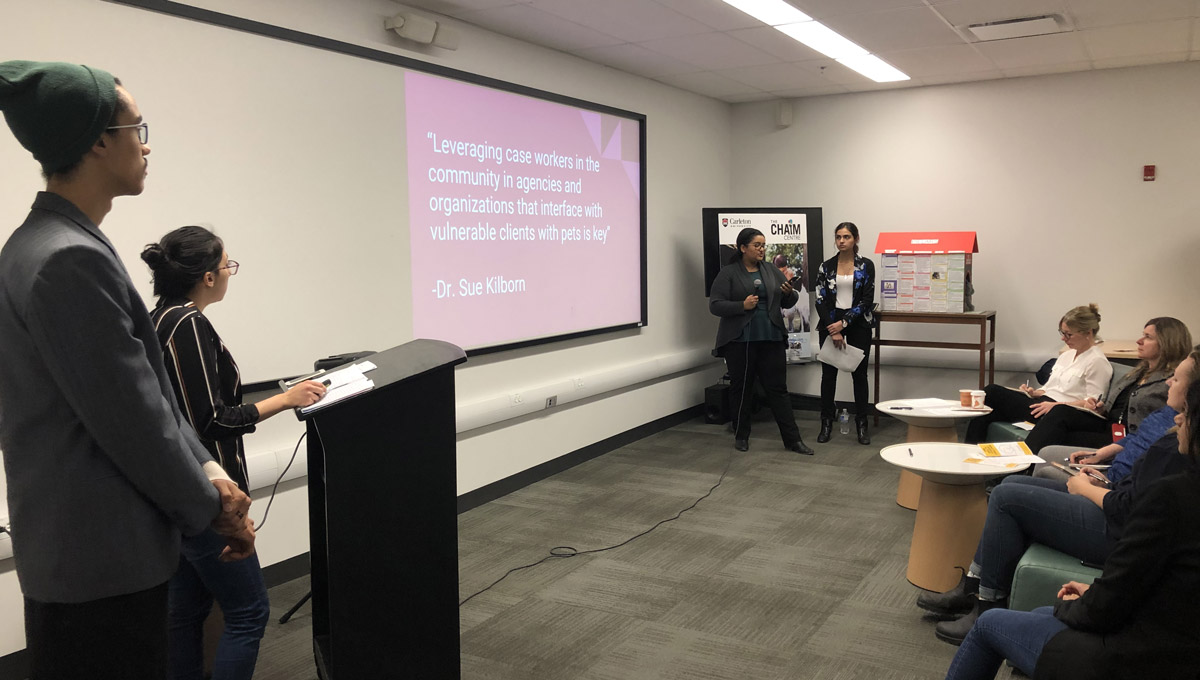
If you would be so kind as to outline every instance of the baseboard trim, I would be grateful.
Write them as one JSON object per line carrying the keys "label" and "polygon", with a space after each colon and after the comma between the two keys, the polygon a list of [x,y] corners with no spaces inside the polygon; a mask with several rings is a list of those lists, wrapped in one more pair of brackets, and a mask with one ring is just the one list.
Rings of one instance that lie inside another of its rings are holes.
{"label": "baseboard trim", "polygon": [[460,514],[599,456],[638,440],[704,415],[704,406],[700,404],[644,424],[556,458],[461,495],[458,498],[458,510]]}

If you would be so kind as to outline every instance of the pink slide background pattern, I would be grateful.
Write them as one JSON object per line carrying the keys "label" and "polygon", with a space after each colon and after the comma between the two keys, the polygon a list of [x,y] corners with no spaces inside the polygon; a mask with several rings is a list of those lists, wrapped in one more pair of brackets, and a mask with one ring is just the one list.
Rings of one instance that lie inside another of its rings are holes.
{"label": "pink slide background pattern", "polygon": [[[410,71],[405,78],[408,156],[413,322],[414,337],[444,340],[472,349],[633,323],[641,320],[640,245],[640,176],[637,121]],[[588,206],[597,200],[603,207],[603,218],[458,213],[449,217],[429,207],[431,196],[469,197],[482,199],[566,202]],[[497,228],[532,226],[536,231],[548,226],[608,229],[607,241],[438,241],[431,235],[431,227],[448,223],[453,227],[489,224]],[[442,139],[599,160],[599,172],[486,160],[435,152],[429,131]],[[429,168],[443,168],[582,181],[582,194],[500,188],[439,184],[429,181]],[[497,275],[509,280],[525,279],[525,292],[464,297],[459,280],[482,281]],[[437,299],[437,281],[448,283],[455,296]]]}

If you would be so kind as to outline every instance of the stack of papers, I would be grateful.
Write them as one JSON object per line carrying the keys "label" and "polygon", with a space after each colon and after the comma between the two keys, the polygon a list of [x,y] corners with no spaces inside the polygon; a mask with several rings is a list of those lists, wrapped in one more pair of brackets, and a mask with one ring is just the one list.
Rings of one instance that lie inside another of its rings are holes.
{"label": "stack of papers", "polygon": [[1043,463],[1047,461],[1035,455],[1023,441],[1010,442],[987,443],[978,445],[981,458],[969,457],[963,462],[1008,469],[1034,463]]}
{"label": "stack of papers", "polygon": [[311,405],[300,409],[301,414],[307,414],[367,391],[375,387],[373,382],[364,374],[377,367],[371,361],[362,361],[322,375],[314,379],[325,381],[329,381],[326,392],[323,398]]}

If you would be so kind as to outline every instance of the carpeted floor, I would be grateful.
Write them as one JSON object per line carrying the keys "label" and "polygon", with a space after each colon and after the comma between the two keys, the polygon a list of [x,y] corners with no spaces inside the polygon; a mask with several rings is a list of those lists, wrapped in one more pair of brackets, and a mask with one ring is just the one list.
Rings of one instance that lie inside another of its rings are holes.
{"label": "carpeted floor", "polygon": [[[554,561],[515,574],[461,607],[462,678],[469,680],[717,680],[732,679],[911,680],[942,677],[956,648],[934,639],[932,622],[913,605],[918,591],[904,577],[914,513],[894,505],[897,470],[877,457],[879,448],[904,440],[904,425],[884,418],[867,447],[835,431],[833,442],[817,446],[815,413],[797,412],[805,439],[818,449],[815,458],[785,452],[773,422],[755,422],[749,453],[736,453],[726,427],[694,421],[646,438],[459,516],[461,597],[486,587],[510,568],[539,560],[554,546],[594,549],[619,543],[676,514],[708,491],[728,465],[725,481],[694,510],[619,549]],[[306,577],[271,589],[274,612],[255,677],[264,680],[306,680],[316,677],[311,652],[311,618],[307,605],[287,626],[275,622],[309,588]]]}

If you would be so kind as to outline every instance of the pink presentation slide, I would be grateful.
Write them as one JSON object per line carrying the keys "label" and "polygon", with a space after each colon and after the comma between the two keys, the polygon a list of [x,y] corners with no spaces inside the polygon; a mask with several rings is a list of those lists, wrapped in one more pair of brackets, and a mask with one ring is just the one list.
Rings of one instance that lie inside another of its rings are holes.
{"label": "pink presentation slide", "polygon": [[414,337],[449,341],[468,350],[640,322],[641,318],[640,144],[637,121],[411,71],[405,77]]}

